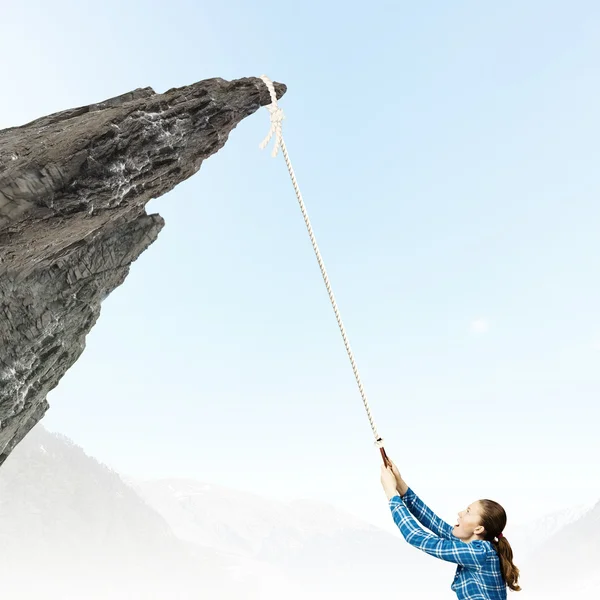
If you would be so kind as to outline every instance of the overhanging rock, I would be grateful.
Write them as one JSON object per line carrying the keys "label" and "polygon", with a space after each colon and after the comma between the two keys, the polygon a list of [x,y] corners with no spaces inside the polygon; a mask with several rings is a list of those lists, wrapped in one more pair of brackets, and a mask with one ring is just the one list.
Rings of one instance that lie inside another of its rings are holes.
{"label": "overhanging rock", "polygon": [[[259,78],[246,78],[228,82],[217,77],[157,95],[151,88],[140,89],[103,102],[46,116],[23,126],[0,131],[0,464],[49,408],[46,397],[85,349],[85,338],[99,316],[101,302],[126,279],[131,263],[156,239],[165,222],[159,215],[148,215],[144,207],[149,200],[161,196],[198,171],[203,161],[223,147],[231,132],[240,121],[271,102],[267,89]],[[274,84],[279,99],[286,91],[284,84]]]}

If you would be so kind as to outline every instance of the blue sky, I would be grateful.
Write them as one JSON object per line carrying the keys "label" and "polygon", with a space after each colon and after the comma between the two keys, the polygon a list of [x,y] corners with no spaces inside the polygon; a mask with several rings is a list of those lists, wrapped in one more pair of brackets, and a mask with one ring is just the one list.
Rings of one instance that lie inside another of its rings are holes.
{"label": "blue sky", "polygon": [[[168,2],[24,2],[6,7],[0,28],[5,90],[0,102],[0,127],[16,125],[51,112],[98,101],[146,85],[158,92],[211,77],[228,79],[265,74],[286,84],[284,135],[380,433],[409,483],[447,518],[479,496],[500,500],[516,521],[600,497],[598,424],[600,387],[599,182],[600,6],[593,1],[423,2],[320,3],[244,2],[210,3],[175,0]],[[127,281],[104,302],[101,318],[88,337],[86,352],[52,393],[44,426],[70,436],[88,452],[119,471],[144,477],[185,476],[278,497],[315,497],[393,529],[379,481],[379,457],[283,160],[257,148],[269,128],[268,112],[263,108],[235,129],[224,149],[204,163],[199,173],[147,207],[165,217],[166,225],[158,239],[133,266]]]}

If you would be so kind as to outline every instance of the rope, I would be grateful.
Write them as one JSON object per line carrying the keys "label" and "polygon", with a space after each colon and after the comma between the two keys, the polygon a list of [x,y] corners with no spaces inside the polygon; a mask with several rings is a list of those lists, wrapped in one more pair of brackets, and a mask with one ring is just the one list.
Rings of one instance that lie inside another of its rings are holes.
{"label": "rope", "polygon": [[378,434],[374,420],[372,416],[368,401],[348,339],[330,283],[312,228],[295,175],[282,134],[282,122],[284,118],[283,110],[278,106],[276,94],[272,81],[263,74],[260,79],[264,82],[269,91],[271,99],[271,104],[266,106],[270,113],[271,119],[270,131],[259,147],[263,149],[267,146],[270,140],[275,136],[275,144],[271,155],[276,158],[279,148],[281,148],[297,198],[308,232],[335,315],[362,399],[375,440],[375,444],[378,448],[383,449],[383,440]]}

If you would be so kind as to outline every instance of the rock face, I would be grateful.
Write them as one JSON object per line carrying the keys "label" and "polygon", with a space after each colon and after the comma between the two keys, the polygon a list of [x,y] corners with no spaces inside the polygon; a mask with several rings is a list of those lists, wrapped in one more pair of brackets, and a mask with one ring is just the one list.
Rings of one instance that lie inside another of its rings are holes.
{"label": "rock face", "polygon": [[[223,147],[230,133],[241,120],[271,102],[266,85],[258,77],[228,81],[215,78],[159,94],[146,87],[102,102],[46,116],[23,126],[0,131],[0,465],[48,408],[46,397],[83,352],[86,336],[99,317],[101,301],[125,280],[131,264],[156,239],[165,221],[158,215],[147,215],[145,205],[149,200],[161,196],[198,171],[203,161]],[[283,84],[274,84],[279,99],[287,90]]]}

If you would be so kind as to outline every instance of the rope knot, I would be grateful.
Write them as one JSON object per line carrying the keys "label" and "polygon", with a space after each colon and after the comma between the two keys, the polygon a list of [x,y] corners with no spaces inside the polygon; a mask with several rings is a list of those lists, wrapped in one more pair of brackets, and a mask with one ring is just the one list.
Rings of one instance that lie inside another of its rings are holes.
{"label": "rope knot", "polygon": [[259,147],[263,149],[267,146],[274,134],[275,136],[275,144],[272,153],[272,157],[276,157],[282,142],[282,122],[285,117],[282,109],[278,106],[276,94],[274,87],[270,79],[263,75],[261,78],[267,87],[269,91],[271,99],[271,104],[266,107],[270,114],[271,127],[267,135]]}

